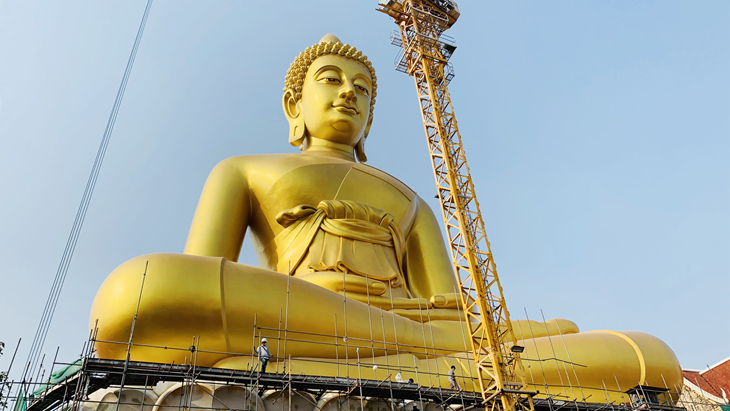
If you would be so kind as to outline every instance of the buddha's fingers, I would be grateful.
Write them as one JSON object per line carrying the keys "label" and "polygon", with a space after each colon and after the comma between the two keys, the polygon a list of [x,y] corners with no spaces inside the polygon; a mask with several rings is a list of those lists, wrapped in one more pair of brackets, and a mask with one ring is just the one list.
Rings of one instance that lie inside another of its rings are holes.
{"label": "buddha's fingers", "polygon": [[378,308],[385,310],[414,321],[425,323],[431,321],[443,320],[448,321],[459,321],[464,320],[460,310],[453,308],[430,308],[429,301],[423,298],[393,298],[378,296],[369,296],[360,294],[348,293],[347,297]]}
{"label": "buddha's fingers", "polygon": [[449,293],[445,294],[437,294],[431,297],[430,301],[433,307],[438,308],[457,308],[458,304],[460,304],[460,298],[458,294],[454,293]]}
{"label": "buddha's fingers", "polygon": [[333,272],[315,272],[299,276],[298,278],[320,286],[326,289],[337,292],[344,292],[356,294],[361,294],[364,296],[379,296],[385,293],[386,289],[386,285],[381,281],[370,279],[355,275]]}
{"label": "buddha's fingers", "polygon": [[387,311],[402,309],[419,311],[419,307],[423,312],[424,318],[426,315],[426,311],[429,306],[428,300],[421,298],[401,298],[393,297],[393,298],[374,295],[370,295],[350,293],[344,293],[340,291],[339,293],[347,297]]}
{"label": "buddha's fingers", "polygon": [[563,319],[550,319],[545,322],[541,322],[530,320],[511,320],[512,326],[517,340],[523,340],[551,336],[555,336],[578,333],[579,329],[575,323],[569,320]]}
{"label": "buddha's fingers", "polygon": [[454,309],[437,308],[435,309],[424,310],[412,309],[393,309],[393,313],[410,319],[416,321],[422,322],[437,321],[462,321],[463,317],[460,310]]}

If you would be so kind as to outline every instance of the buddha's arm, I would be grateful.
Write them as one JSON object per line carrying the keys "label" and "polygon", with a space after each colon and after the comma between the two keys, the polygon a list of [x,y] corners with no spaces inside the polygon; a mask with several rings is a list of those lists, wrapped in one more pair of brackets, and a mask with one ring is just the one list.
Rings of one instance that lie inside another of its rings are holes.
{"label": "buddha's arm", "polygon": [[[434,296],[441,295],[453,295],[458,288],[451,263],[444,242],[439,223],[430,208],[423,199],[417,197],[413,200],[418,202],[416,214],[412,227],[406,237],[405,252],[406,274],[407,280],[414,297],[429,299]],[[456,299],[448,298],[455,300],[442,306],[455,306]]]}
{"label": "buddha's arm", "polygon": [[186,254],[203,256],[224,257],[232,261],[237,261],[249,220],[250,208],[249,189],[240,166],[240,160],[228,159],[218,164],[211,172],[206,182],[198,204],[188,236],[184,252]]}

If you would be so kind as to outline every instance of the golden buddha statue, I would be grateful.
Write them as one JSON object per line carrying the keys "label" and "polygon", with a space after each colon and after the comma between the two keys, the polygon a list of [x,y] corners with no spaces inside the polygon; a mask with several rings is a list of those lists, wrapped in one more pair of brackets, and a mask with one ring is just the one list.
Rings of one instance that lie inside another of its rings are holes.
{"label": "golden buddha statue", "polygon": [[[361,52],[329,35],[297,56],[286,77],[282,108],[290,125],[289,143],[300,147],[303,153],[241,156],[225,159],[212,170],[203,189],[183,254],[150,254],[129,260],[116,269],[100,287],[91,312],[91,325],[98,323],[98,354],[100,358],[125,359],[132,319],[139,303],[131,360],[171,363],[190,361],[189,345],[194,337],[198,339],[197,365],[251,370],[257,361],[251,354],[260,337],[268,337],[273,362],[286,360],[292,372],[314,375],[358,375],[354,368],[338,364],[356,358],[380,379],[403,369],[404,378],[415,378],[420,384],[448,387],[447,370],[453,364],[461,367],[457,374],[468,376],[475,372],[467,353],[470,349],[456,293],[458,287],[437,220],[425,201],[400,181],[385,172],[366,165],[365,144],[372,120],[377,84],[373,66]],[[513,328],[526,349],[524,355],[527,381],[542,392],[603,403],[604,398],[621,401],[621,396],[609,390],[625,390],[640,383],[676,388],[683,381],[676,356],[663,342],[645,333],[601,331],[579,333],[577,325],[565,319],[544,322],[514,321]],[[251,232],[260,268],[237,262],[246,231]],[[147,273],[141,297],[140,293],[145,267]],[[472,389],[471,380],[465,380],[465,389]]]}

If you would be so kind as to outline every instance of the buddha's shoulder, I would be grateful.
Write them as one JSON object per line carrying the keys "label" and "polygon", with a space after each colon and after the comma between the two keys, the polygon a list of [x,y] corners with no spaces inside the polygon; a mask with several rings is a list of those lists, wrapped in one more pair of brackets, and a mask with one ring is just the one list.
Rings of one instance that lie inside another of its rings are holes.
{"label": "buddha's shoulder", "polygon": [[227,158],[219,162],[217,166],[241,168],[260,167],[263,165],[269,165],[281,163],[287,163],[296,162],[298,156],[297,154],[284,153],[280,154],[265,154],[243,155],[235,156]]}
{"label": "buddha's shoulder", "polygon": [[[368,165],[334,158],[313,155],[288,153],[282,154],[243,155],[227,158],[219,163],[215,168],[236,170],[247,176],[254,174],[259,175],[263,172],[270,178],[279,178],[295,171],[299,174],[311,176],[321,174],[334,178],[341,173],[344,178],[357,179],[356,174],[369,179],[374,179],[394,187],[407,197],[411,199],[415,196],[415,192],[397,178],[379,169]],[[357,170],[354,174],[349,170]],[[304,168],[310,171],[300,170]]]}
{"label": "buddha's shoulder", "polygon": [[371,166],[361,163],[357,163],[353,168],[361,172],[369,175],[388,183],[400,191],[407,197],[412,200],[417,194],[404,183],[395,177],[386,172]]}
{"label": "buddha's shoulder", "polygon": [[230,157],[221,161],[217,166],[224,167],[234,167],[243,170],[270,169],[280,169],[289,171],[294,168],[323,165],[321,166],[339,165],[343,167],[351,167],[354,163],[340,159],[292,153],[283,153],[281,154],[269,154],[243,155]]}

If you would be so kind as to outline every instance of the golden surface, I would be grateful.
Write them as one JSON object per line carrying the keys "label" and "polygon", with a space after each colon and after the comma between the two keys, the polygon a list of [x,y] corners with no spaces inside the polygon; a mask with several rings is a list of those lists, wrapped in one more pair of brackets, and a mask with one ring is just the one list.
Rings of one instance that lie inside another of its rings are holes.
{"label": "golden surface", "polygon": [[[435,382],[447,388],[447,364],[459,364],[461,375],[468,375],[472,363],[466,356],[468,337],[454,291],[458,288],[437,221],[425,202],[400,181],[384,172],[354,161],[364,157],[364,142],[372,119],[369,109],[374,88],[370,70],[360,59],[326,53],[315,58],[306,71],[300,100],[291,88],[284,92],[283,107],[291,129],[290,141],[301,145],[303,153],[230,157],[217,165],[208,177],[193,220],[184,254],[154,254],[132,258],[113,271],[99,289],[90,316],[92,327],[98,319],[98,340],[114,341],[96,344],[100,358],[124,359],[146,262],[149,262],[131,353],[131,360],[181,363],[190,361],[189,345],[199,335],[198,365],[252,369],[258,361],[250,355],[260,335],[268,337],[271,354],[281,359],[292,357],[292,372],[325,375],[346,375],[345,358],[353,365],[360,356],[362,378],[383,377],[402,366],[404,376],[428,386]],[[569,320],[550,320],[547,324],[523,321],[512,322],[518,338],[535,337],[523,340],[528,378],[545,394],[542,382],[569,387],[566,371],[575,387],[575,375],[583,386],[625,390],[640,382],[660,386],[681,384],[682,377],[676,357],[662,341],[643,333],[582,332]],[[237,263],[245,232],[251,232],[261,268]],[[588,400],[602,402],[606,394],[600,390]],[[569,359],[581,366],[572,367],[551,358]],[[273,358],[268,370],[284,369]],[[287,326],[287,336],[273,330]],[[384,365],[373,372],[372,363]]]}

